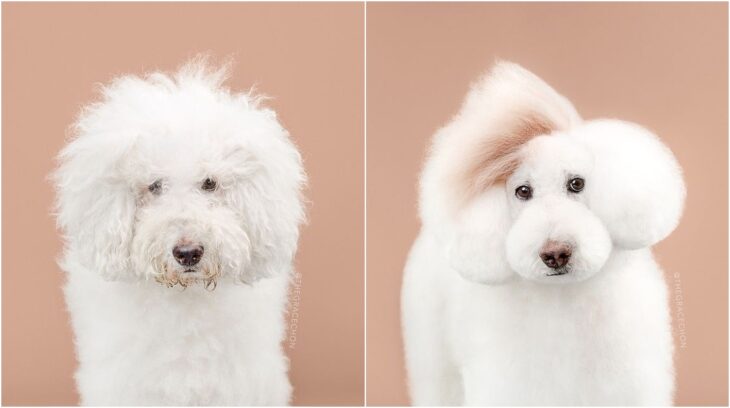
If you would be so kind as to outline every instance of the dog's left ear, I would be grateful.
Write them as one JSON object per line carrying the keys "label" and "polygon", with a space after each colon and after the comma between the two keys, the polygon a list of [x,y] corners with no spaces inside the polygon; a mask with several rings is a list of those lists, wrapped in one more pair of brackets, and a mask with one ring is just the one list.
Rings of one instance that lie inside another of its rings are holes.
{"label": "dog's left ear", "polygon": [[676,227],[682,214],[686,192],[681,169],[671,150],[649,131],[637,125],[616,120],[600,120],[587,123],[577,133],[594,154],[595,162],[591,178],[586,181],[586,195],[589,207],[603,222],[617,246],[628,249],[636,249],[651,246],[668,236]]}
{"label": "dog's left ear", "polygon": [[239,152],[233,155],[231,159],[240,163],[235,167],[246,173],[241,175],[237,187],[228,192],[230,200],[234,205],[250,243],[249,259],[247,263],[240,271],[239,279],[246,283],[252,283],[260,279],[290,273],[294,256],[297,248],[300,226],[305,220],[305,214],[302,191],[306,183],[306,175],[303,168],[301,157],[295,145],[290,141],[288,133],[279,124],[273,111],[263,110],[253,115],[258,116],[258,125],[240,137],[235,148]]}

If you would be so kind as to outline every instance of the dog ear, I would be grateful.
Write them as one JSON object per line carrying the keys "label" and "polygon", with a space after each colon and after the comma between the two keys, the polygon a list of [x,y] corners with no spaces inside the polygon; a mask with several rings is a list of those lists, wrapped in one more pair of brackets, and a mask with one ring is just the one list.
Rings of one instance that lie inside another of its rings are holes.
{"label": "dog ear", "polygon": [[276,119],[274,112],[267,109],[261,109],[257,112],[248,112],[249,119],[258,122],[253,126],[249,123],[247,130],[237,137],[235,151],[229,158],[237,163],[231,166],[243,172],[238,178],[237,186],[228,192],[228,197],[239,217],[248,236],[250,245],[248,263],[240,270],[239,279],[248,284],[260,279],[290,273],[297,246],[300,226],[305,220],[302,190],[306,184],[306,177],[299,152],[289,138],[288,132],[282,128]]}
{"label": "dog ear", "polygon": [[52,176],[56,191],[56,208],[58,225],[64,232],[66,243],[66,251],[77,254],[83,267],[93,270],[107,280],[121,280],[132,278],[129,262],[129,248],[133,233],[133,225],[136,207],[136,201],[131,187],[122,175],[122,159],[131,148],[134,142],[134,137],[127,134],[115,134],[89,133],[81,127],[80,134],[62,150],[58,158],[60,165]]}
{"label": "dog ear", "polygon": [[485,76],[473,86],[458,114],[436,134],[421,179],[420,212],[424,227],[438,231],[447,240],[443,243],[452,266],[467,279],[479,282],[494,282],[502,280],[510,274],[505,257],[504,246],[510,216],[504,184],[509,175],[519,166],[521,147],[535,137],[569,129],[579,124],[581,120],[577,112],[568,101],[535,75],[515,64],[500,62]]}
{"label": "dog ear", "polygon": [[481,196],[470,203],[459,215],[457,220],[439,235],[445,237],[444,244],[449,265],[467,280],[485,284],[498,284],[506,281],[514,276],[506,258],[505,245],[506,237],[510,227],[510,220],[505,189],[503,185],[497,185],[490,188]]}
{"label": "dog ear", "polygon": [[616,245],[628,249],[636,249],[651,246],[668,236],[676,227],[682,214],[686,192],[681,169],[671,150],[649,131],[637,125],[616,120],[600,120],[587,123],[578,134],[594,154],[594,168],[590,180],[586,181],[586,196],[589,207],[602,220]]}

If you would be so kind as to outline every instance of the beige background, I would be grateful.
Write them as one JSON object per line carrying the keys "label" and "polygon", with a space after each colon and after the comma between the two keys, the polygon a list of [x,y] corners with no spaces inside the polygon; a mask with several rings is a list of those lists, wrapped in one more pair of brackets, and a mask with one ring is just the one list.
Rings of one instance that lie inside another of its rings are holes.
{"label": "beige background", "polygon": [[726,405],[728,348],[727,179],[728,45],[727,4],[648,4],[512,3],[392,4],[370,3],[367,7],[367,128],[368,132],[367,227],[368,286],[367,299],[367,400],[370,405],[407,404],[399,323],[399,293],[404,260],[419,227],[416,211],[416,180],[430,136],[456,112],[470,84],[498,57],[520,63],[540,75],[572,101],[585,118],[610,116],[638,122],[656,131],[672,148],[685,170],[689,194],[684,218],[674,234],[655,248],[658,259],[667,271],[668,282],[674,284],[673,272],[679,273],[685,311],[687,347],[677,350],[677,405]]}
{"label": "beige background", "polygon": [[233,54],[237,62],[230,85],[241,91],[256,83],[259,90],[275,98],[271,102],[302,151],[311,183],[307,195],[312,203],[309,210],[310,224],[304,228],[296,264],[303,276],[300,321],[294,350],[290,353],[295,404],[362,404],[363,396],[363,170],[363,25],[362,4],[220,4],[95,4],[7,4],[3,7],[3,184],[2,386],[3,404],[69,405],[78,403],[72,379],[75,364],[71,333],[60,288],[64,277],[54,263],[61,247],[50,212],[53,193],[44,178],[52,169],[54,156],[63,144],[64,133],[82,104],[94,98],[94,83],[106,82],[118,73],[139,73],[156,68],[169,70],[197,52],[209,51],[218,58]]}

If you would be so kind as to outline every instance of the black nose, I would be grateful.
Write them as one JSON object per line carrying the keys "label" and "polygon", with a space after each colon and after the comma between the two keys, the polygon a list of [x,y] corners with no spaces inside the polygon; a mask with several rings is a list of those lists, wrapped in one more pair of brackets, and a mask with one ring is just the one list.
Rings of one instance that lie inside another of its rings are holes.
{"label": "black nose", "polygon": [[200,260],[203,254],[204,250],[202,246],[192,244],[194,245],[179,245],[174,247],[172,251],[174,257],[179,264],[183,266],[193,266],[197,264]]}
{"label": "black nose", "polygon": [[560,242],[550,241],[541,249],[540,257],[545,265],[552,269],[556,269],[565,266],[569,261],[572,254],[572,248],[569,244]]}

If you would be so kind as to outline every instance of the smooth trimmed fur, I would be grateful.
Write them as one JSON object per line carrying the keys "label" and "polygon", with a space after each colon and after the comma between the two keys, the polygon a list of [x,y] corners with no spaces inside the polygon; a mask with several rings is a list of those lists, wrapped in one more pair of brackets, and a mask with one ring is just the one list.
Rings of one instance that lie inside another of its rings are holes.
{"label": "smooth trimmed fur", "polygon": [[[583,121],[570,103],[536,76],[515,64],[501,62],[472,88],[459,114],[436,135],[420,181],[420,212],[422,228],[406,263],[402,295],[402,320],[411,399],[415,405],[670,405],[674,393],[673,348],[667,290],[663,275],[649,248],[670,234],[679,222],[686,193],[681,170],[670,150],[648,130],[619,120]],[[552,270],[541,257],[546,248],[555,248],[558,242],[573,250],[568,265]],[[585,187],[578,193],[568,189],[569,181],[581,177]],[[522,185],[532,190],[530,199],[521,199],[515,192]]]}

